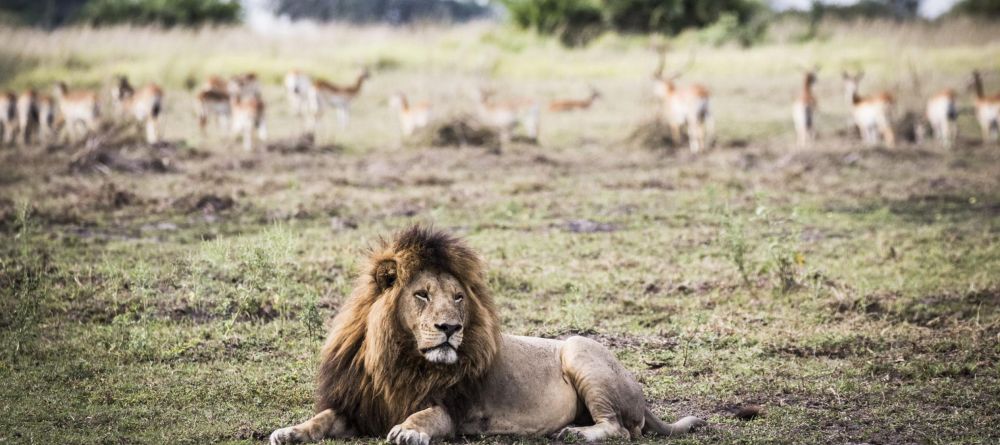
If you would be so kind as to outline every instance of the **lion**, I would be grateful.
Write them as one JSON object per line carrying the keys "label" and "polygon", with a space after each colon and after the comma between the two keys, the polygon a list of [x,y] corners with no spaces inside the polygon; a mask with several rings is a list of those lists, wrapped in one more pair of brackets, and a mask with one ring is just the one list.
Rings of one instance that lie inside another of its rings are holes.
{"label": "lion", "polygon": [[302,423],[276,430],[269,436],[272,445],[364,436],[383,436],[396,445],[427,445],[434,440],[462,435],[548,435],[594,442],[612,438],[638,438],[645,432],[667,435],[684,434],[706,423],[691,415],[669,425],[654,415],[646,404],[640,385],[607,349],[592,339],[576,336],[560,340],[502,334],[496,307],[485,281],[482,260],[463,241],[447,233],[414,225],[373,248],[367,265],[341,312],[335,318],[321,354],[314,417]]}

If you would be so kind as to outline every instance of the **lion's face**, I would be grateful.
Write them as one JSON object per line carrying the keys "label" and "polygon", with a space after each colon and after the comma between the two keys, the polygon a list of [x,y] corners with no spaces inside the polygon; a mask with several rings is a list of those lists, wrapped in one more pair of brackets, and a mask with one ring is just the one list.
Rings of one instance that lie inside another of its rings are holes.
{"label": "lion's face", "polygon": [[467,323],[466,297],[468,291],[463,284],[448,272],[421,271],[401,290],[398,308],[400,320],[414,337],[417,349],[424,358],[433,363],[452,364],[458,360],[458,351],[462,343]]}

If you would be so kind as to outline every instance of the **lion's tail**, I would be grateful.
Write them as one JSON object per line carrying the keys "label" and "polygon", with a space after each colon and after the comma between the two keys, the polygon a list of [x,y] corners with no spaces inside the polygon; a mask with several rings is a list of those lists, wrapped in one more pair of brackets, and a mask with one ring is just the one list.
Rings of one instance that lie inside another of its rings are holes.
{"label": "lion's tail", "polygon": [[701,426],[707,425],[705,421],[695,416],[687,416],[673,423],[669,424],[659,418],[646,406],[644,414],[645,424],[643,429],[664,436],[671,436],[684,434],[688,433]]}

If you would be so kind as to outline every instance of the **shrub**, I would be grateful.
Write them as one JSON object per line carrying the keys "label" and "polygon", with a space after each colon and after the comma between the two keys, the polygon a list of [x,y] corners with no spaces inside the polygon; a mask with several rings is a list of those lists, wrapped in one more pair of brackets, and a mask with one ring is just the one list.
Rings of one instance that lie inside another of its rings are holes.
{"label": "shrub", "polygon": [[970,17],[979,18],[997,19],[1000,18],[1000,1],[994,0],[962,0],[954,6],[950,13],[952,15],[966,15]]}
{"label": "shrub", "polygon": [[756,0],[501,0],[510,13],[511,20],[518,26],[545,34],[557,35],[564,44],[573,45],[585,43],[607,29],[628,33],[656,33],[675,35],[686,29],[707,27],[724,19],[725,23],[721,28],[726,39],[748,44],[755,40],[762,32],[763,22],[754,20],[765,7]]}
{"label": "shrub", "polygon": [[530,29],[542,34],[556,35],[560,41],[568,46],[575,46],[584,44],[599,34],[604,28],[604,20],[600,6],[596,0],[500,0],[506,7],[514,24],[525,29]]}
{"label": "shrub", "polygon": [[207,24],[233,23],[239,21],[241,10],[239,2],[224,0],[91,0],[81,11],[78,19],[92,25],[110,25],[124,23],[140,25],[158,25],[167,27],[180,26],[191,26]]}

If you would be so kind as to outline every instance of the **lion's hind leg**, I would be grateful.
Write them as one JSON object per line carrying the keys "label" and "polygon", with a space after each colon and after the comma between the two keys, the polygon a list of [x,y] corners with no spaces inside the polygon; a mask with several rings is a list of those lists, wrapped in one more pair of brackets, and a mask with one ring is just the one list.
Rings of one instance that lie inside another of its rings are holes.
{"label": "lion's hind leg", "polygon": [[574,386],[594,422],[591,426],[574,427],[564,428],[559,437],[574,436],[588,442],[596,442],[614,438],[632,438],[640,436],[644,420],[645,403],[640,386],[631,375],[606,348],[594,341],[583,337],[572,337],[567,339],[561,354],[563,372]]}
{"label": "lion's hind leg", "polygon": [[275,430],[271,435],[269,441],[270,445],[278,445],[315,442],[328,438],[347,438],[355,435],[353,428],[348,424],[347,419],[330,409],[326,409],[317,414],[310,419],[300,424]]}

